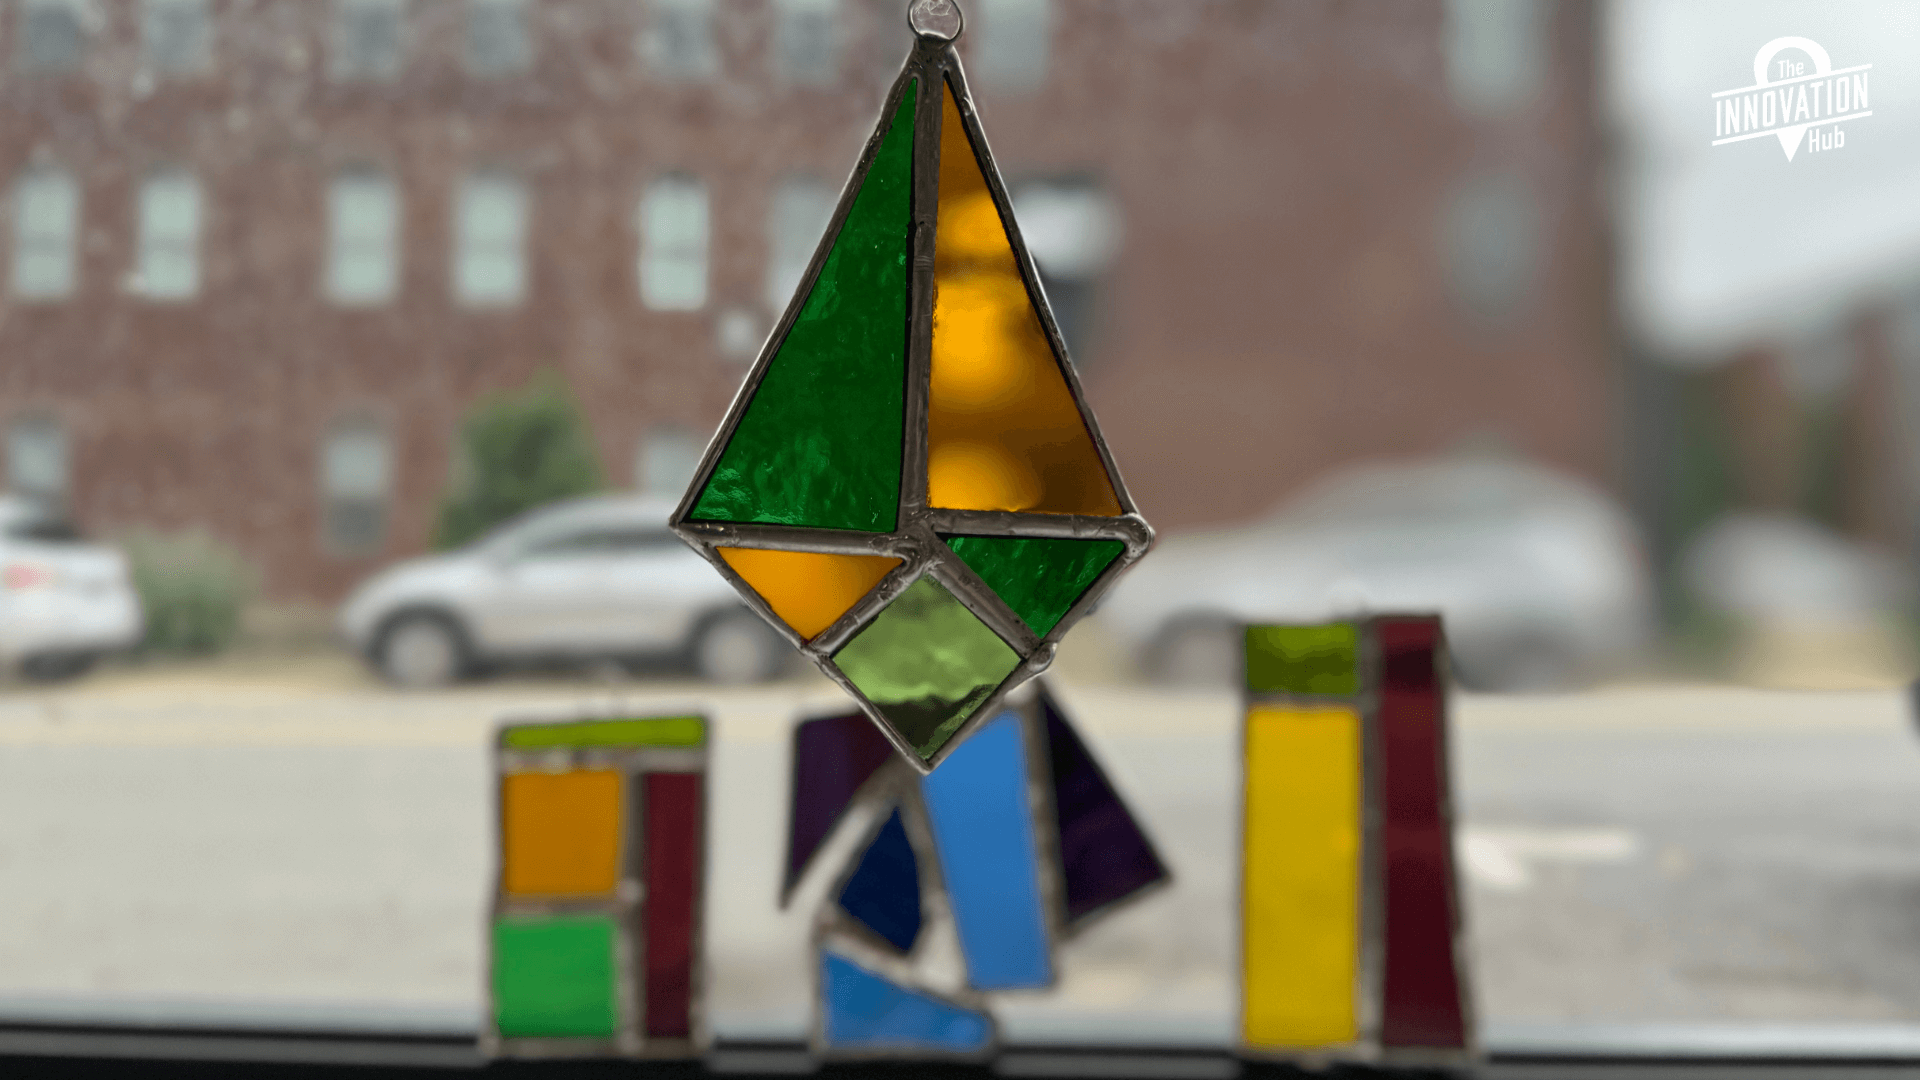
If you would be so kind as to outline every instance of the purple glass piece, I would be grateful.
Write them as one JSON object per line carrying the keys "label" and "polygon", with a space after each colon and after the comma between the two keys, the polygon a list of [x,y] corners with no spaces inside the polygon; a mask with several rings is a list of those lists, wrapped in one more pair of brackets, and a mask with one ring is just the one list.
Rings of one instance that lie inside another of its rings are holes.
{"label": "purple glass piece", "polygon": [[1146,835],[1043,684],[1038,695],[1045,721],[1066,907],[1066,930],[1071,931],[1098,913],[1167,878],[1169,874]]}
{"label": "purple glass piece", "polygon": [[793,746],[793,781],[790,796],[790,824],[785,875],[781,892],[781,904],[784,908],[809,863],[849,805],[857,791],[895,754],[890,744],[864,713],[810,719],[795,727]]}

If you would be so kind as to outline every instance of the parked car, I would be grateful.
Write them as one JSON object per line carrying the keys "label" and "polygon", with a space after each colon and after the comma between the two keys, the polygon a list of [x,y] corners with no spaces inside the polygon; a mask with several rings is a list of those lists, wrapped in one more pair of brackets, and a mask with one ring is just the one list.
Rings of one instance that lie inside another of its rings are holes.
{"label": "parked car", "polygon": [[1360,467],[1336,475],[1255,525],[1210,534],[1168,537],[1119,584],[1101,609],[1102,619],[1135,647],[1150,673],[1168,681],[1227,681],[1238,669],[1237,624],[1249,621],[1321,621],[1372,611],[1441,612],[1458,678],[1471,689],[1508,690],[1569,687],[1622,664],[1642,646],[1651,625],[1651,587],[1636,536],[1626,516],[1602,494],[1567,476],[1506,458],[1475,457]]}
{"label": "parked car", "polygon": [[34,681],[54,681],[79,676],[106,654],[138,644],[144,629],[141,604],[130,580],[126,558],[114,547],[84,540],[67,521],[37,501],[14,495],[0,495],[0,663]]}
{"label": "parked car", "polygon": [[738,683],[770,679],[784,667],[792,650],[745,605],[725,580],[667,529],[672,500],[603,495],[564,502],[529,512],[456,551],[404,561],[375,575],[356,589],[339,611],[339,633],[388,680],[406,686],[440,685],[501,662],[615,660],[677,655],[713,682]]}

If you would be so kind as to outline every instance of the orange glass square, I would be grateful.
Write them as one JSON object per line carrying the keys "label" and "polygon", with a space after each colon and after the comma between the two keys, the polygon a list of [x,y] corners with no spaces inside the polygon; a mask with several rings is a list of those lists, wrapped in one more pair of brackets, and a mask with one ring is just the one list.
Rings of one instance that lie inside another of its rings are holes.
{"label": "orange glass square", "polygon": [[621,775],[613,770],[579,770],[563,773],[522,773],[505,776],[503,791],[503,857],[505,890],[514,895],[577,895],[613,892],[620,878],[621,800]]}

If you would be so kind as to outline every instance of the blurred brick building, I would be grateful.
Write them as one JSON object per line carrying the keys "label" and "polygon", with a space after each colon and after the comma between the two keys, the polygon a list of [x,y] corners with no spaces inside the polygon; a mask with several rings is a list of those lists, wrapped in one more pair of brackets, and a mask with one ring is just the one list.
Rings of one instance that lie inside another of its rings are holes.
{"label": "blurred brick building", "polygon": [[[204,527],[259,561],[273,596],[330,599],[381,563],[424,549],[450,473],[457,422],[474,400],[554,368],[584,405],[613,483],[676,491],[806,258],[909,41],[898,0],[9,0],[0,10],[0,174],[9,177],[0,317],[0,402],[9,486],[61,499],[87,529]],[[1145,513],[1171,530],[1246,519],[1340,462],[1493,442],[1610,485],[1616,437],[1590,7],[1469,0],[1441,4],[1248,0],[966,0],[966,47],[984,118],[1108,435]]]}

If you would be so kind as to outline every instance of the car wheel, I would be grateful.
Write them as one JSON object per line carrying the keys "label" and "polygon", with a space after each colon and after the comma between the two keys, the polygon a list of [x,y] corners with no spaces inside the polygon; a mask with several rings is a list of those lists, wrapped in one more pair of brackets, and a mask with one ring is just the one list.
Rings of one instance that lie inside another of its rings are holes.
{"label": "car wheel", "polygon": [[1148,674],[1157,683],[1182,686],[1231,686],[1238,677],[1240,661],[1240,641],[1236,628],[1228,623],[1211,620],[1195,620],[1172,623],[1160,633],[1149,650],[1147,660]]}
{"label": "car wheel", "polygon": [[758,617],[747,611],[720,616],[707,624],[693,645],[692,657],[694,670],[707,681],[725,685],[737,685],[767,681],[779,674],[787,659],[786,644]]}
{"label": "car wheel", "polygon": [[383,632],[375,660],[380,673],[390,682],[400,687],[417,688],[444,686],[457,680],[468,669],[465,642],[458,629],[446,617],[430,614],[401,616]]}
{"label": "car wheel", "polygon": [[26,680],[39,683],[53,683],[76,678],[88,671],[97,659],[96,654],[79,652],[43,654],[26,658],[20,662],[20,674]]}

